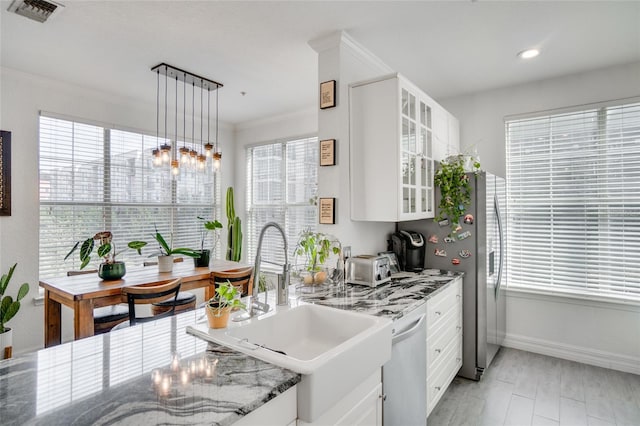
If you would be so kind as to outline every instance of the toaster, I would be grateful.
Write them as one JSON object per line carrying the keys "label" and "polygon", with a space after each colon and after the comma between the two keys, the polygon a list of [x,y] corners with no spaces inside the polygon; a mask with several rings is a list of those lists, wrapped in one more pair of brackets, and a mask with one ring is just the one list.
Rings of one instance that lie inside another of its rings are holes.
{"label": "toaster", "polygon": [[385,283],[391,280],[390,262],[388,257],[384,256],[360,255],[359,256],[351,257],[346,260],[345,269],[346,276],[345,280],[347,283],[364,285],[374,287]]}

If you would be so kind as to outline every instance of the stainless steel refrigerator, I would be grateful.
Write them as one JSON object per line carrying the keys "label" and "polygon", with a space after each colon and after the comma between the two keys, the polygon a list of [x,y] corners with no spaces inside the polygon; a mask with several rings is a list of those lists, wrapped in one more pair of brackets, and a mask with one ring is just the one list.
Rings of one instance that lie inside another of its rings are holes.
{"label": "stainless steel refrigerator", "polygon": [[[462,229],[453,234],[450,225],[438,224],[432,219],[398,223],[398,228],[421,232],[427,242],[425,261],[425,267],[464,272],[463,285],[463,363],[458,375],[479,381],[484,371],[490,364],[503,342],[506,328],[506,306],[505,302],[506,270],[505,256],[506,252],[505,222],[506,214],[506,188],[505,179],[486,172],[468,173],[472,189],[472,202],[459,222]],[[436,207],[440,203],[440,193],[436,190]]]}

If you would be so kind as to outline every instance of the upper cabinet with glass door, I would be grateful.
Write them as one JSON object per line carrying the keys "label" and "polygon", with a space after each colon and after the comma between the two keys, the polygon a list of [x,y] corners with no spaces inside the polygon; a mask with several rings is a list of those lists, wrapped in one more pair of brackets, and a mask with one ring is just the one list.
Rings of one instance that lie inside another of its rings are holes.
{"label": "upper cabinet with glass door", "polygon": [[394,222],[434,217],[433,165],[434,145],[434,109],[444,110],[428,96],[399,74],[389,76],[350,85],[350,154],[351,216],[353,220]]}

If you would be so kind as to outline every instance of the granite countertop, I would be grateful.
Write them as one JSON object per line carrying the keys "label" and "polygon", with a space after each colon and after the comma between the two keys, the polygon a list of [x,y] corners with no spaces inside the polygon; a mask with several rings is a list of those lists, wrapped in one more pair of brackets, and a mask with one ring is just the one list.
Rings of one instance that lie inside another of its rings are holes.
{"label": "granite countertop", "polygon": [[[229,425],[301,381],[300,375],[214,344],[208,343],[186,333],[186,327],[201,322],[202,309],[130,328],[68,343],[0,362],[0,425],[17,425],[196,424]],[[291,289],[292,303],[315,303],[341,309],[398,319],[415,309],[462,274],[436,270],[425,270],[421,274],[395,279],[390,283],[375,288],[353,285]],[[182,370],[192,371],[184,383],[181,374]],[[172,369],[174,357],[179,369]],[[171,377],[171,382],[162,380]]]}
{"label": "granite countertop", "polygon": [[453,272],[434,269],[427,269],[417,274],[413,274],[404,278],[393,278],[391,283],[372,288],[360,285],[346,284],[343,289],[336,286],[326,287],[309,287],[299,286],[295,292],[296,298],[302,302],[319,304],[345,310],[349,310],[371,315],[388,317],[393,320],[397,320],[423,304],[428,299],[442,290],[457,278],[463,276],[463,272]]}
{"label": "granite countertop", "polygon": [[[61,345],[0,362],[0,424],[4,426],[13,425],[39,425],[174,424],[204,424],[229,425],[300,382],[300,375],[217,345],[209,344],[186,333],[186,327],[195,323],[204,311],[197,310],[130,328]],[[186,381],[182,380],[182,370],[192,371]],[[172,369],[174,354],[179,354],[177,361],[178,369]]]}

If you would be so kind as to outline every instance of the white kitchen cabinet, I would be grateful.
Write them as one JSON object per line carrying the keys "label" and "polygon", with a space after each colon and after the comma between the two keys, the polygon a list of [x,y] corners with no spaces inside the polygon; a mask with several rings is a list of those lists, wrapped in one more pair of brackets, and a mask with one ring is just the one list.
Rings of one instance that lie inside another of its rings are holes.
{"label": "white kitchen cabinet", "polygon": [[460,153],[459,128],[459,120],[443,108],[439,107],[434,109],[434,139],[433,144],[434,148],[433,161],[441,161],[452,155]]}
{"label": "white kitchen cabinet", "polygon": [[299,419],[297,423],[298,426],[316,426],[325,425],[348,426],[382,426],[382,391],[381,374],[378,370],[359,385],[334,406],[312,423],[305,422]]}
{"label": "white kitchen cabinet", "polygon": [[427,364],[427,416],[429,415],[448,387],[462,365],[462,278],[458,278],[443,291],[427,301],[427,330],[426,334],[427,354],[426,360]]}
{"label": "white kitchen cabinet", "polygon": [[[351,220],[394,222],[434,217],[433,163],[434,121],[434,108],[441,108],[433,100],[397,73],[377,79],[350,85],[350,160]],[[444,132],[448,133],[446,110],[444,114]]]}
{"label": "white kitchen cabinet", "polygon": [[235,422],[233,426],[292,426],[296,424],[297,410],[297,387],[293,386],[280,395],[279,395],[260,407],[252,411]]}

